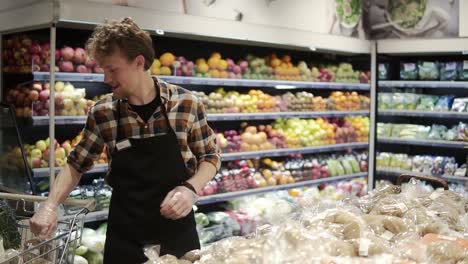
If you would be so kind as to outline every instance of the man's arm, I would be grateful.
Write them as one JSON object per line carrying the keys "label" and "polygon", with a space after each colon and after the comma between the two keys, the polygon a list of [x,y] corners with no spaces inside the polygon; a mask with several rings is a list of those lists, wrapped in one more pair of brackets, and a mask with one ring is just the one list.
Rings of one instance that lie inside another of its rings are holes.
{"label": "man's arm", "polygon": [[186,182],[190,183],[195,189],[198,193],[209,181],[213,179],[216,174],[217,170],[217,169],[212,163],[205,161],[204,161],[200,163],[200,164],[197,171],[192,178],[191,178]]}
{"label": "man's arm", "polygon": [[[196,192],[200,191],[215,175],[221,164],[221,160],[219,150],[216,144],[216,136],[213,131],[208,125],[205,110],[202,102],[195,102],[195,105],[192,107],[193,121],[190,127],[190,132],[187,137],[187,141],[190,149],[197,158],[198,163],[198,167],[196,172],[187,182],[193,186]],[[195,194],[188,188],[184,186],[178,186],[167,195],[161,205],[161,214],[167,218],[172,219],[178,219],[184,217],[190,213],[193,205],[196,201]]]}
{"label": "man's arm", "polygon": [[37,212],[30,220],[30,225],[31,231],[42,239],[49,239],[55,231],[57,226],[57,211],[59,204],[63,202],[80,181],[81,175],[92,167],[94,162],[99,156],[103,149],[104,145],[103,141],[99,134],[98,128],[94,118],[92,108],[89,112],[81,141],[77,144],[68,157],[68,161],[62,169],[53,184],[52,189],[46,202],[43,203]]}
{"label": "man's arm", "polygon": [[57,176],[52,188],[52,192],[50,193],[47,201],[51,203],[55,206],[57,206],[65,200],[73,189],[77,186],[80,180],[82,174],[75,169],[67,163],[62,169]]}

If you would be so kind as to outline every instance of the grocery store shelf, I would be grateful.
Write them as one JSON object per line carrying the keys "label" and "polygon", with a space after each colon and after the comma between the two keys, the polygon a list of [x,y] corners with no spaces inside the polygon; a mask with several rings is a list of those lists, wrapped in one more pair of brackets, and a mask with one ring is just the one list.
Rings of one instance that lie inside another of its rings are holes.
{"label": "grocery store shelf", "polygon": [[[386,169],[378,169],[376,170],[377,174],[393,177],[397,177],[402,174],[407,174],[421,176],[431,176],[438,177],[440,176],[424,173],[410,171],[406,170]],[[468,181],[468,177],[448,176],[443,176],[439,178],[441,178],[448,182],[466,182]]]}
{"label": "grocery store shelf", "polygon": [[468,89],[468,82],[454,81],[379,81],[378,84],[379,87],[402,88],[451,88]]}
{"label": "grocery store shelf", "polygon": [[[336,111],[314,112],[282,112],[260,113],[239,113],[217,114],[207,114],[208,120],[211,121],[224,121],[247,120],[264,120],[282,118],[306,118],[329,117],[358,116],[364,115],[368,115],[370,111],[364,110],[360,111]],[[55,125],[68,125],[85,124],[87,116],[55,116]],[[34,116],[32,118],[34,126],[42,126],[49,125],[49,116]]]}
{"label": "grocery store shelf", "polygon": [[355,142],[357,143],[348,143],[329,145],[320,146],[312,147],[296,148],[280,149],[267,150],[231,153],[222,154],[222,160],[225,161],[241,159],[249,159],[254,158],[267,157],[286,156],[294,154],[308,154],[338,151],[343,151],[353,149],[363,149],[368,148],[368,143]]}
{"label": "grocery store shelf", "polygon": [[88,213],[85,217],[85,223],[88,222],[104,221],[108,219],[108,215],[109,213],[108,209],[104,209],[106,210],[92,212]]}
{"label": "grocery store shelf", "polygon": [[[349,180],[356,178],[365,177],[367,174],[367,172],[359,173],[341,176],[325,178],[321,179],[306,181],[299,182],[291,184],[281,185],[272,186],[252,189],[241,191],[218,194],[207,196],[200,197],[196,205],[201,205],[214,203],[226,201],[237,198],[245,196],[254,195],[283,190],[326,183]],[[108,214],[108,210],[99,211],[88,213],[85,218],[85,222],[90,222],[107,220]]]}
{"label": "grocery store shelf", "polygon": [[[353,149],[364,149],[368,147],[368,143],[357,143],[348,143],[313,147],[280,149],[257,151],[243,152],[231,153],[227,153],[221,154],[222,160],[225,161],[241,159],[245,159],[265,157],[284,156],[295,154],[307,154],[328,152],[337,151],[343,151]],[[100,173],[107,172],[108,166],[107,164],[96,164],[88,173]],[[47,177],[49,174],[49,168],[39,168],[37,169],[33,169],[33,173],[34,177]],[[57,168],[57,172],[58,172],[60,168]]]}
{"label": "grocery store shelf", "polygon": [[[55,125],[68,125],[85,124],[87,116],[56,116],[55,119]],[[32,118],[34,127],[35,126],[40,126],[49,125],[49,116],[33,116]]]}
{"label": "grocery store shelf", "polygon": [[259,113],[240,113],[218,114],[207,114],[208,120],[211,121],[217,121],[240,120],[262,120],[282,118],[306,118],[329,117],[341,117],[346,116],[365,115],[369,115],[369,110],[363,110],[361,111],[335,111],[313,112],[281,112]]}
{"label": "grocery store shelf", "polygon": [[[49,173],[49,168],[37,168],[33,169],[33,174],[35,178],[46,177],[48,177]],[[97,164],[88,172],[86,172],[90,174],[93,173],[100,173],[107,172],[108,168],[108,165],[106,164]],[[60,168],[56,168],[56,169],[57,174],[60,170]]]}
{"label": "grocery store shelf", "polygon": [[434,38],[429,41],[426,39],[421,38],[417,39],[393,39],[377,40],[378,52],[384,54],[415,54],[413,55],[422,54],[446,54],[460,54],[467,50],[468,44],[468,38],[459,37],[461,38],[442,38],[438,39]]}
{"label": "grocery store shelf", "polygon": [[[202,85],[225,86],[261,87],[273,87],[280,86],[288,88],[335,89],[344,90],[360,90],[367,91],[371,88],[369,84],[351,83],[316,82],[289,81],[275,80],[262,80],[240,79],[207,78],[197,77],[167,76],[159,76],[157,77],[163,80],[174,84],[185,85]],[[104,78],[103,74],[66,73],[60,72],[59,71],[56,75],[56,81],[68,81],[103,82]],[[34,80],[39,81],[45,81],[50,79],[50,74],[46,72],[34,72],[33,75]]]}
{"label": "grocery store shelf", "polygon": [[252,189],[241,191],[225,193],[206,196],[200,198],[197,204],[207,204],[225,201],[231,200],[232,199],[250,195],[255,195],[264,193],[301,187],[320,184],[352,179],[367,176],[367,172],[362,172],[364,173],[359,173],[348,175],[333,177],[307,181],[298,182],[290,184],[265,187]]}
{"label": "grocery store shelf", "polygon": [[449,141],[435,140],[429,140],[407,139],[392,138],[384,137],[379,137],[377,141],[379,142],[377,143],[393,144],[414,145],[423,146],[434,147],[455,148],[463,149],[468,147],[468,142]]}
{"label": "grocery store shelf", "polygon": [[447,118],[453,118],[461,120],[467,120],[468,118],[468,112],[462,113],[458,112],[444,111],[440,112],[434,111],[428,111],[408,110],[378,110],[378,115],[381,116],[403,116],[422,117],[426,117]]}

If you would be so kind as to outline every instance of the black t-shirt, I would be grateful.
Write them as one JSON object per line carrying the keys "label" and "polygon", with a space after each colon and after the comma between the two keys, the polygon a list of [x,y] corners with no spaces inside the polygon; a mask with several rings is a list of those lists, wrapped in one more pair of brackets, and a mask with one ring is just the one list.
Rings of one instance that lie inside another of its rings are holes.
{"label": "black t-shirt", "polygon": [[144,122],[148,122],[149,118],[153,115],[155,111],[161,104],[160,100],[158,100],[158,96],[155,96],[154,101],[153,99],[150,103],[143,105],[136,105],[130,104],[132,110],[136,112],[144,121]]}

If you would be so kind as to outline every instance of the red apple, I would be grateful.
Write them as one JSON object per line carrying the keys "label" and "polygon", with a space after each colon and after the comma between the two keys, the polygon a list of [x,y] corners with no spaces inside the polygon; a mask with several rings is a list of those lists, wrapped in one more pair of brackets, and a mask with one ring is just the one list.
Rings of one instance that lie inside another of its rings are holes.
{"label": "red apple", "polygon": [[70,47],[66,46],[61,49],[61,54],[64,60],[69,61],[73,59],[75,54],[75,51]]}
{"label": "red apple", "polygon": [[73,61],[78,64],[82,64],[85,63],[86,59],[86,53],[84,49],[82,48],[76,48],[74,52],[74,54]]}
{"label": "red apple", "polygon": [[88,70],[86,66],[82,64],[78,65],[76,67],[76,72],[81,73],[88,73]]}
{"label": "red apple", "polygon": [[32,54],[38,54],[36,55],[40,54],[41,50],[41,45],[40,47],[39,43],[35,42],[36,43],[32,43],[31,47],[29,48],[29,52]]}
{"label": "red apple", "polygon": [[50,95],[50,90],[42,90],[39,95],[39,99],[42,101],[44,101],[44,102],[48,100]]}

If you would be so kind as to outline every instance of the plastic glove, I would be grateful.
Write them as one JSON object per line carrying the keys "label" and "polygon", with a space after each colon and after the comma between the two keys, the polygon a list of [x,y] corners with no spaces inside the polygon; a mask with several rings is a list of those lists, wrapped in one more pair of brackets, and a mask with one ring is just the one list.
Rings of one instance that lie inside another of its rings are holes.
{"label": "plastic glove", "polygon": [[58,214],[57,216],[58,206],[48,201],[41,204],[39,210],[35,214],[30,220],[30,225],[31,231],[41,239],[45,240],[46,239],[50,239],[55,232],[57,228]]}
{"label": "plastic glove", "polygon": [[193,205],[197,202],[198,197],[195,193],[188,188],[184,186],[177,186],[171,191],[167,194],[165,198],[161,204],[161,208],[160,212],[165,218],[176,220],[186,216],[192,211]]}

